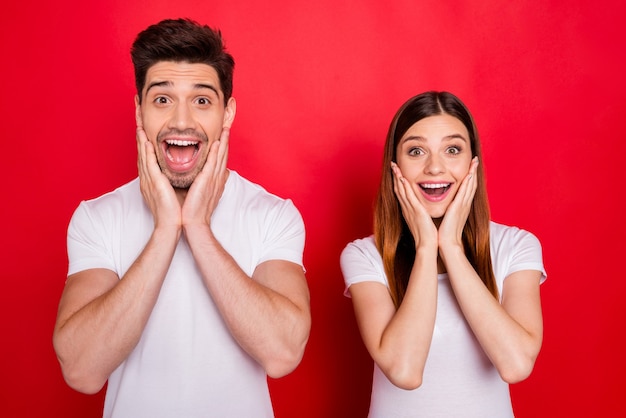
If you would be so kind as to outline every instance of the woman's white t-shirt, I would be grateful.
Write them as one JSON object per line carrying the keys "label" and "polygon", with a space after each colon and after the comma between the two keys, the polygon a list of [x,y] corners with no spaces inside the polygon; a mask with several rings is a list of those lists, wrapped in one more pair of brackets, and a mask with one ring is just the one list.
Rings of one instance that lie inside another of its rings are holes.
{"label": "woman's white t-shirt", "polygon": [[[501,379],[497,371],[485,354],[460,310],[447,275],[442,273],[438,277],[438,296],[435,328],[421,386],[414,390],[404,390],[393,385],[375,364],[369,417],[445,417],[482,418],[491,417],[504,418],[513,416],[508,384]],[[546,277],[542,259],[541,245],[534,235],[521,229],[490,222],[490,247],[494,272],[500,293],[505,278],[516,271],[527,270],[537,270],[542,272],[541,283]],[[372,281],[388,285],[381,258],[372,236],[349,243],[341,255],[341,266],[346,286],[345,295],[350,296],[350,286],[359,282]]]}

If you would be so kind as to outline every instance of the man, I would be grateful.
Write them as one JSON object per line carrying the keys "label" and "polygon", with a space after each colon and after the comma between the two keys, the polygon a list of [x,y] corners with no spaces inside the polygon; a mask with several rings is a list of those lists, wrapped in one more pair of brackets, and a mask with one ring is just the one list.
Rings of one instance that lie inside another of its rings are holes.
{"label": "man", "polygon": [[137,87],[136,108],[139,177],[114,191],[79,206],[68,227],[69,270],[54,332],[54,345],[67,383],[79,392],[97,393],[108,380],[104,417],[264,417],[273,415],[266,376],[279,377],[290,373],[301,360],[310,330],[309,294],[302,266],[304,228],[301,216],[290,200],[282,200],[226,168],[230,128],[236,113],[235,99],[231,97],[234,60],[224,49],[220,33],[189,20],[165,20],[140,32],[131,49]]}

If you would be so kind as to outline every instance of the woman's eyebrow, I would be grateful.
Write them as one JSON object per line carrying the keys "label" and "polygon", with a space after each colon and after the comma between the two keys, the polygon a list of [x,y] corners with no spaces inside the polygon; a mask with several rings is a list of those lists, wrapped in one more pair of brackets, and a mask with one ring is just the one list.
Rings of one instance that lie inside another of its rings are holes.
{"label": "woman's eyebrow", "polygon": [[466,142],[468,141],[466,137],[460,134],[456,133],[444,137],[443,139],[446,140],[460,139]]}
{"label": "woman's eyebrow", "polygon": [[401,143],[404,143],[409,141],[413,141],[424,142],[426,139],[421,136],[416,135],[412,135],[401,140]]}
{"label": "woman's eyebrow", "polygon": [[[428,140],[424,137],[419,135],[411,135],[401,140],[399,144],[403,144],[410,141],[425,142]],[[454,134],[447,135],[442,138],[442,141],[450,141],[455,139],[459,139],[465,142],[469,142],[467,138],[461,134],[457,133],[452,133]]]}

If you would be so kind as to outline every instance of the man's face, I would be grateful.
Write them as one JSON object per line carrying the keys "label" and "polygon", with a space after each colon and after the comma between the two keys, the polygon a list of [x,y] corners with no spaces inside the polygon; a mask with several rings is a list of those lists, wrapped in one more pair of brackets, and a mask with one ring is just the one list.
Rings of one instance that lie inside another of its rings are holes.
{"label": "man's face", "polygon": [[147,137],[154,146],[159,166],[175,188],[189,188],[195,178],[202,169],[207,159],[210,144],[219,139],[223,127],[230,127],[235,115],[235,102],[232,97],[225,107],[218,75],[212,67],[207,64],[163,61],[149,68],[146,75],[146,80],[142,95],[141,105],[136,101]]}

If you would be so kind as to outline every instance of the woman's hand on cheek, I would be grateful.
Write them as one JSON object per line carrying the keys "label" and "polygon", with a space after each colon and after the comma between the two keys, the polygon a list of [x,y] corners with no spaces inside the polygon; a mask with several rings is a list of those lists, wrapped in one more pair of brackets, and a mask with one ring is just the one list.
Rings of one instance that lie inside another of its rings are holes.
{"label": "woman's hand on cheek", "polygon": [[477,187],[477,177],[476,173],[479,162],[477,157],[474,157],[470,165],[470,170],[462,182],[458,190],[454,199],[451,203],[446,212],[442,222],[439,228],[439,247],[441,248],[450,245],[457,245],[463,248],[462,238],[463,230],[469,215]]}
{"label": "woman's hand on cheek", "polygon": [[394,184],[394,190],[400,204],[403,216],[414,238],[416,249],[422,246],[427,246],[431,245],[436,247],[437,243],[437,229],[430,216],[417,197],[418,190],[414,189],[418,186],[403,177],[400,169],[395,162],[391,163],[392,176]]}

